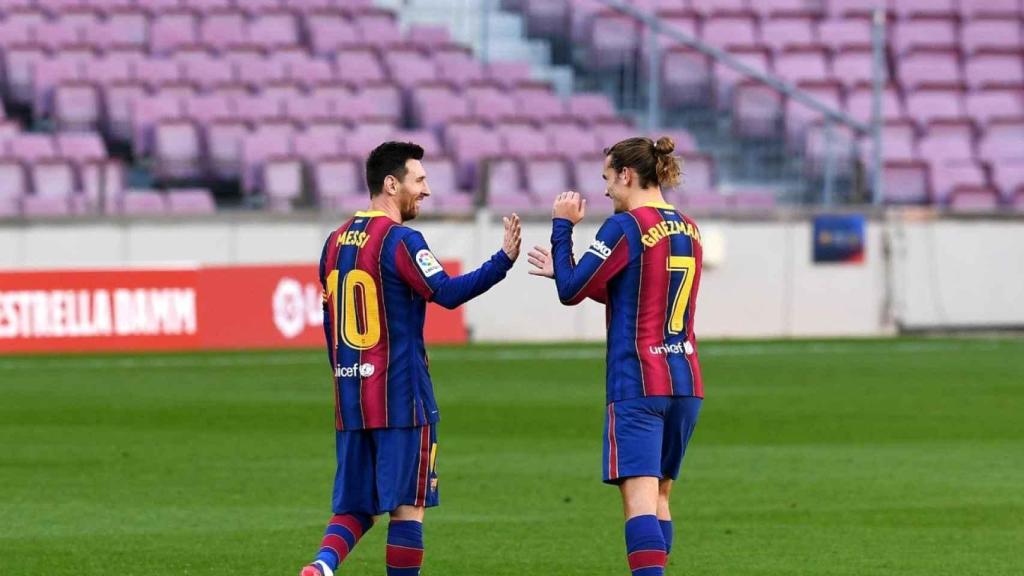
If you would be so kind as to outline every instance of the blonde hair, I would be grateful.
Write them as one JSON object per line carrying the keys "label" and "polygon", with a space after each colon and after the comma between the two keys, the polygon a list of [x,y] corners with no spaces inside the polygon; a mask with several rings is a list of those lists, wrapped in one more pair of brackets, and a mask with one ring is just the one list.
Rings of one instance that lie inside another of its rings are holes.
{"label": "blonde hair", "polygon": [[604,151],[605,155],[610,157],[610,165],[617,171],[627,167],[637,171],[642,189],[655,185],[665,188],[672,188],[680,182],[681,168],[679,159],[672,155],[675,149],[674,139],[664,135],[655,142],[649,138],[643,137],[630,138],[619,142]]}

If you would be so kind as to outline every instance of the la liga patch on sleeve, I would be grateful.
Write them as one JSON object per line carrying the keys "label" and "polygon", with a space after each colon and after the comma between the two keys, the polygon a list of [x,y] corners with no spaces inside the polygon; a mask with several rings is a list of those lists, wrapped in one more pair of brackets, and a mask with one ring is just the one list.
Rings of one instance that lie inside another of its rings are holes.
{"label": "la liga patch on sleeve", "polygon": [[416,255],[416,262],[425,277],[431,277],[444,269],[434,255],[428,249],[422,249]]}

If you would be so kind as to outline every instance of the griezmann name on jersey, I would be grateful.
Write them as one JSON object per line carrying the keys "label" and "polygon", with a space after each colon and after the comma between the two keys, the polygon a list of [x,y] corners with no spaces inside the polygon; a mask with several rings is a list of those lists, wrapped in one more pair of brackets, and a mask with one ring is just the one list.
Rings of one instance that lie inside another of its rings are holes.
{"label": "griezmann name on jersey", "polygon": [[701,276],[702,250],[699,230],[694,222],[667,204],[650,204],[615,215],[606,220],[578,264],[574,263],[572,239],[573,224],[567,219],[554,218],[551,241],[555,279],[560,299],[564,304],[573,305],[590,298],[606,304],[607,338],[606,394],[608,403],[646,396],[690,396],[703,398],[703,386],[694,331],[695,304]]}
{"label": "griezmann name on jersey", "polygon": [[454,308],[482,293],[504,278],[513,263],[501,249],[475,271],[456,277],[449,277],[419,232],[395,222],[380,211],[357,213],[329,236],[323,249],[320,265],[320,280],[324,294],[324,328],[328,354],[335,380],[336,429],[341,430],[411,427],[438,422],[439,414],[429,373],[423,334],[427,301],[432,301],[448,308]]}

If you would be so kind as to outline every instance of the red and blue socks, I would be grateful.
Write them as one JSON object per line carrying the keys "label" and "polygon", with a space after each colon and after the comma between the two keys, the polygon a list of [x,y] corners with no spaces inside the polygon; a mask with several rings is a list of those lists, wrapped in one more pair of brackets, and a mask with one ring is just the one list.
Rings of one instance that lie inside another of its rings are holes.
{"label": "red and blue socks", "polygon": [[628,561],[632,576],[663,576],[666,562],[666,542],[659,521],[655,515],[635,516],[626,521],[625,531]]}
{"label": "red and blue socks", "polygon": [[424,554],[422,523],[415,521],[391,521],[389,525],[387,542],[386,555],[387,576],[419,576]]}
{"label": "red and blue socks", "polygon": [[369,515],[360,513],[333,515],[327,527],[320,549],[313,564],[317,566],[325,576],[330,576],[345,559],[361,538],[373,525],[373,517]]}
{"label": "red and blue socks", "polygon": [[671,520],[659,520],[659,522],[665,542],[666,556],[670,555],[672,549],[674,533],[673,528],[673,524]]}

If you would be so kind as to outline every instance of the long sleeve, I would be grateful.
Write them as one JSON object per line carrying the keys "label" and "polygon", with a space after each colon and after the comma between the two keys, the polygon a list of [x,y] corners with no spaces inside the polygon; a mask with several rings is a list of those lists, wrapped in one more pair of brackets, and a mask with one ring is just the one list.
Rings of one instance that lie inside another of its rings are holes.
{"label": "long sleeve", "polygon": [[395,259],[399,274],[406,283],[426,300],[435,302],[448,309],[455,308],[485,292],[504,278],[513,265],[512,260],[501,249],[475,270],[456,277],[450,277],[432,253],[420,233],[412,230],[397,244]]}
{"label": "long sleeve", "polygon": [[553,220],[551,242],[554,273],[560,301],[566,305],[575,305],[589,297],[602,302],[607,299],[607,282],[622,270],[629,263],[629,251],[628,242],[621,226],[611,219],[607,220],[598,231],[597,236],[578,263],[574,265],[572,237],[573,225],[569,220],[558,218]]}

